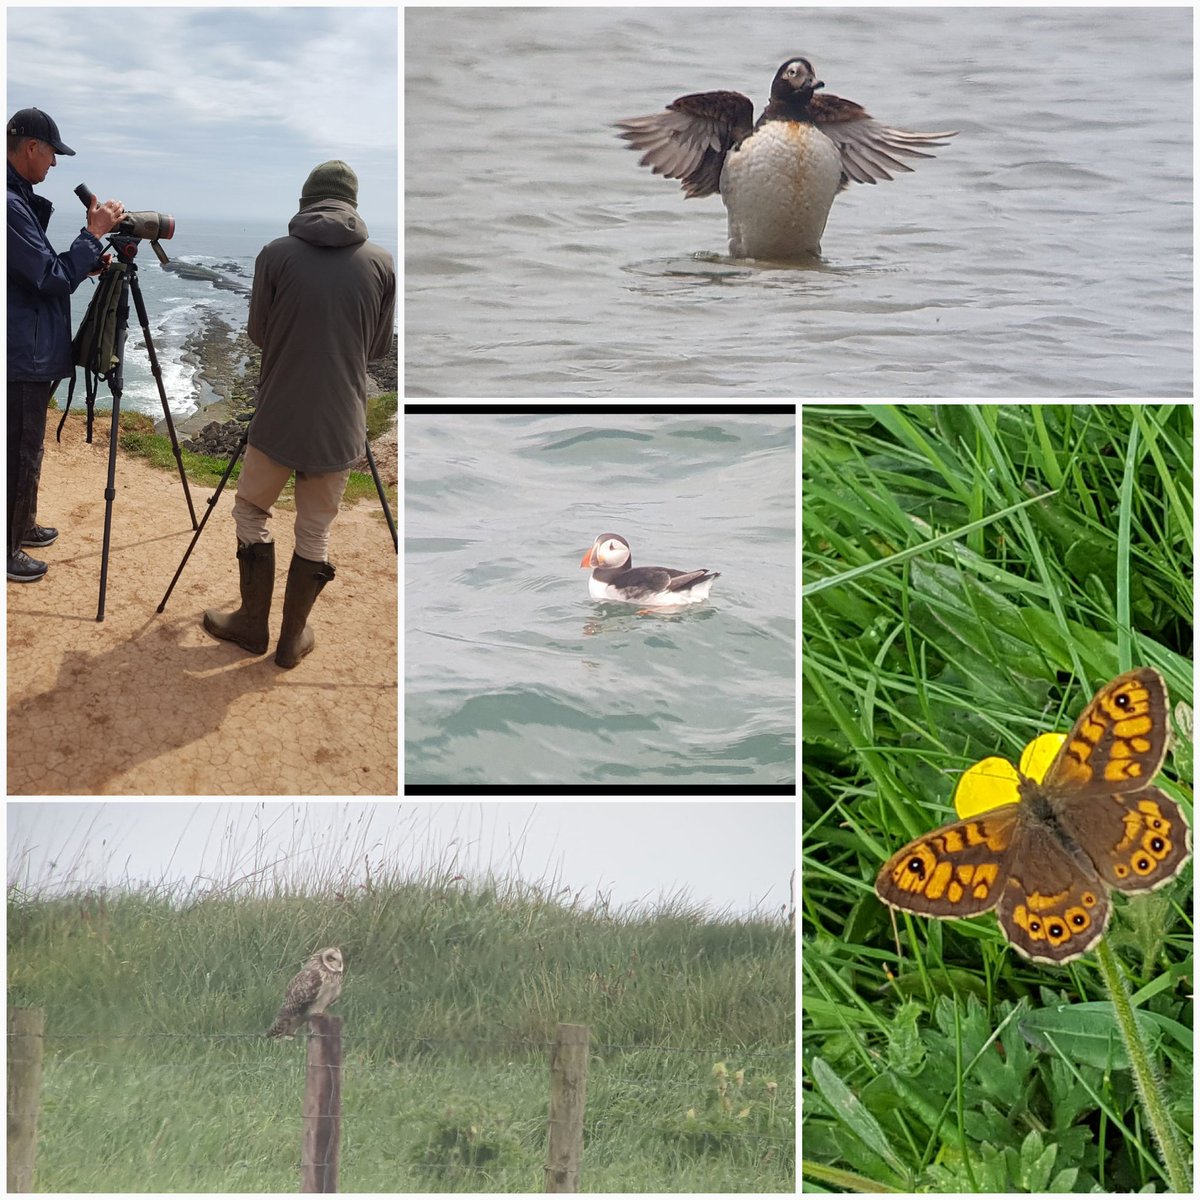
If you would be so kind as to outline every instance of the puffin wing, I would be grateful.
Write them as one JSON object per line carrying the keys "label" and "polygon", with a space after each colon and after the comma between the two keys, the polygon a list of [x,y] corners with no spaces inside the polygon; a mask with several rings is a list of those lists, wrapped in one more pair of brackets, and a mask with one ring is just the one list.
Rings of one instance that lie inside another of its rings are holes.
{"label": "puffin wing", "polygon": [[892,180],[891,171],[910,172],[914,169],[900,160],[897,155],[913,158],[935,158],[926,148],[945,145],[944,139],[956,136],[956,130],[929,133],[904,131],[884,126],[873,118],[857,103],[829,95],[815,95],[809,103],[812,123],[835,144],[841,156],[843,169],[839,191],[850,181],[873,184],[881,180]]}
{"label": "puffin wing", "polygon": [[670,573],[670,579],[666,586],[666,590],[673,591],[682,591],[687,590],[695,584],[709,577],[710,572],[706,569],[680,573]]}
{"label": "puffin wing", "polygon": [[680,179],[682,188],[688,198],[705,196],[718,192],[721,172],[726,153],[753,131],[753,104],[747,97],[737,92],[718,91],[686,95],[674,101],[661,113],[619,121],[615,126],[623,131],[619,136],[628,141],[632,149],[645,152],[638,163],[669,179]]}
{"label": "puffin wing", "polygon": [[671,572],[664,568],[656,567],[635,567],[622,572],[611,580],[612,585],[622,591],[626,591],[635,596],[652,595],[667,590],[671,587]]}

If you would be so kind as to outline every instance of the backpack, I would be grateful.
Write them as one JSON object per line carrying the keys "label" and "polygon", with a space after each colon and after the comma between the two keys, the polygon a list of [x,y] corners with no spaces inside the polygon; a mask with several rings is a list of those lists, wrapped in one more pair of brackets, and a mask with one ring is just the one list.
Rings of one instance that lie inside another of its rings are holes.
{"label": "backpack", "polygon": [[[115,260],[102,273],[84,317],[72,341],[72,360],[76,368],[83,368],[88,419],[86,441],[91,444],[94,406],[100,380],[104,379],[111,388],[121,386],[115,374],[121,364],[117,344],[120,305],[127,265]],[[66,405],[57,429],[56,440],[61,441],[61,433],[70,409],[76,382],[76,372],[73,372]]]}

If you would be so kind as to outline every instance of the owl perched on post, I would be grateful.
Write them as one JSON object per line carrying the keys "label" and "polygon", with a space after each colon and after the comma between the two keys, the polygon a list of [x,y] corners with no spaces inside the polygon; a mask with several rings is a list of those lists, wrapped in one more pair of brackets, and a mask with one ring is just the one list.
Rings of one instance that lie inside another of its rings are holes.
{"label": "owl perched on post", "polygon": [[310,1016],[321,1014],[340,996],[343,980],[343,957],[339,947],[327,947],[314,953],[289,983],[276,1021],[266,1033],[266,1037],[291,1039],[296,1028]]}

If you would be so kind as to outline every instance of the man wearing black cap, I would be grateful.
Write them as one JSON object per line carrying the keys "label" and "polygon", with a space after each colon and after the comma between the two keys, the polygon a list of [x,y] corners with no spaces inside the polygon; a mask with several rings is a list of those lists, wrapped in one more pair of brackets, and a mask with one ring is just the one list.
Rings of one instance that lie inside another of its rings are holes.
{"label": "man wearing black cap", "polygon": [[367,363],[385,355],[394,336],[395,270],[391,255],[369,241],[366,226],[357,211],[358,178],[348,164],[335,159],[314,168],[303,186],[299,211],[288,224],[289,236],[270,242],[257,257],[247,328],[251,340],[262,349],[259,388],[233,512],[237,535],[241,607],[232,613],[207,610],[202,621],[207,632],[257,654],[266,653],[275,569],[274,544],[267,526],[271,508],[295,471],[295,549],[288,572],[276,665],[291,669],[314,648],[316,638],[306,622],[318,594],[335,575],[327,554],[330,533],[352,464],[364,455],[366,441]]}
{"label": "man wearing black cap", "polygon": [[43,182],[57,155],[75,155],[62,141],[55,122],[39,109],[20,109],[7,123],[8,191],[7,285],[8,427],[8,580],[19,582],[40,581],[48,566],[25,553],[22,546],[45,547],[57,540],[57,530],[37,525],[37,499],[48,403],[56,382],[72,373],[70,295],[88,274],[100,266],[103,252],[99,238],[110,232],[123,216],[123,206],[113,199],[100,206],[94,198],[84,227],[64,254],[56,254],[45,235],[53,207],[47,199],[35,194],[31,185]]}

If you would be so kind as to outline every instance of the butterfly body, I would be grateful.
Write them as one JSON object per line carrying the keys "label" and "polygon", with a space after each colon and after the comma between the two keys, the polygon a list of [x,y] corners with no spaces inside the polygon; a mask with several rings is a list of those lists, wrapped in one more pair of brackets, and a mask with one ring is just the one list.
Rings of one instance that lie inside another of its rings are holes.
{"label": "butterfly body", "polygon": [[1161,675],[1151,668],[1139,668],[1115,679],[1099,691],[1074,726],[1041,781],[1020,775],[1017,801],[947,824],[906,845],[883,866],[876,881],[876,892],[889,906],[936,918],[967,917],[995,909],[1003,932],[1019,953],[1037,962],[1062,963],[1075,959],[1097,944],[1110,918],[1110,888],[1132,893],[1152,891],[1175,878],[1190,856],[1190,833],[1178,805],[1150,782],[1161,766],[1167,747],[1167,693]]}

